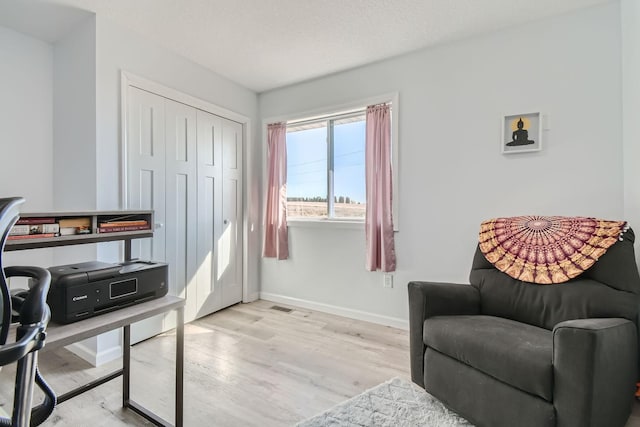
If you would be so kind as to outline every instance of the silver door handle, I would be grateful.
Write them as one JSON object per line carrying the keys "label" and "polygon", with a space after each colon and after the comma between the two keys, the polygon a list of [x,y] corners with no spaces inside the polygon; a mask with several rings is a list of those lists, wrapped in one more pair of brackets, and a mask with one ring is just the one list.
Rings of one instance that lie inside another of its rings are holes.
{"label": "silver door handle", "polygon": [[157,229],[163,228],[164,224],[162,223],[154,223],[154,228]]}

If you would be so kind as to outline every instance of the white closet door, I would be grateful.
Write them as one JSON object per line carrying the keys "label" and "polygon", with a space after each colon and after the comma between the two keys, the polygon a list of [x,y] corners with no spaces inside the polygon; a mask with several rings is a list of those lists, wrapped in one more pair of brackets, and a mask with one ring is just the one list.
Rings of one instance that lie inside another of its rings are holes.
{"label": "white closet door", "polygon": [[197,113],[198,133],[198,238],[197,307],[197,318],[220,309],[222,305],[222,292],[218,289],[217,270],[216,260],[218,256],[218,249],[222,226],[222,146],[221,142],[222,134],[222,118],[198,109]]}
{"label": "white closet door", "polygon": [[128,198],[127,203],[129,209],[153,209],[156,226],[153,239],[136,239],[132,241],[132,257],[160,261],[165,261],[165,230],[161,226],[165,221],[164,215],[165,197],[165,119],[164,98],[130,86],[128,96],[129,101],[127,138],[128,142],[127,159]]}
{"label": "white closet door", "polygon": [[[127,209],[153,209],[155,223],[154,237],[150,239],[132,239],[132,257],[147,260],[166,261],[165,242],[165,182],[165,158],[165,99],[157,95],[129,86],[128,91],[127,130],[127,181],[128,192]],[[137,342],[161,332],[163,324],[163,316],[158,316],[132,325],[131,333],[132,342]]]}
{"label": "white closet door", "polygon": [[223,224],[222,235],[220,239],[218,255],[218,278],[222,292],[222,308],[242,301],[242,178],[242,153],[243,129],[241,124],[222,118],[222,131],[223,197],[222,208]]}
{"label": "white closet door", "polygon": [[[128,208],[154,209],[156,223],[165,225],[155,229],[154,238],[134,241],[133,257],[167,262],[169,266],[169,293],[186,299],[185,321],[189,321],[242,301],[242,176],[243,126],[238,123],[152,93],[129,86],[127,112],[127,152]],[[175,326],[175,315],[168,317],[151,319],[132,328],[132,341],[136,341],[147,338]]]}
{"label": "white closet door", "polygon": [[[196,295],[196,240],[198,231],[196,204],[197,191],[196,132],[196,109],[191,107],[165,98],[166,164],[166,257],[169,266],[169,294],[186,298],[185,317],[186,322],[195,319]],[[175,327],[175,316],[170,316],[165,323],[165,330]]]}
{"label": "white closet door", "polygon": [[242,221],[242,188],[241,175],[243,134],[241,124],[198,110],[198,268],[197,281],[198,295],[197,300],[199,317],[236,303],[242,301],[242,237],[240,233]]}

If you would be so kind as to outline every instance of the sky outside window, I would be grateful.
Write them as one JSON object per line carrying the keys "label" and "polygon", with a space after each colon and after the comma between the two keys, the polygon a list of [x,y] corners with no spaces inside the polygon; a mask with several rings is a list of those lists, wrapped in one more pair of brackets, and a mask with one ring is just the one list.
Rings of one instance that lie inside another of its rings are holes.
{"label": "sky outside window", "polygon": [[338,122],[334,125],[334,195],[337,197],[349,197],[352,202],[365,203],[365,122],[363,117],[362,120],[354,122],[342,124]]}
{"label": "sky outside window", "polygon": [[290,132],[287,132],[287,184],[288,216],[292,217],[305,216],[327,217],[326,199],[327,195],[327,131],[326,122],[324,126]]}

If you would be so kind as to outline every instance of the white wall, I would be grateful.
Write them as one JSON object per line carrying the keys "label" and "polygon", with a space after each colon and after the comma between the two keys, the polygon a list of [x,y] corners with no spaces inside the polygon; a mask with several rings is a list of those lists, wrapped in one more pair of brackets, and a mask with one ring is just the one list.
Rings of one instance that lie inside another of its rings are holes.
{"label": "white wall", "polygon": [[[95,144],[96,132],[96,77],[95,16],[91,16],[72,28],[54,44],[54,66],[53,70],[54,142],[53,164],[54,210],[67,211],[96,210],[96,148]],[[56,248],[53,252],[53,265],[61,265],[96,260],[97,245],[82,245],[78,246]]]}
{"label": "white wall", "polygon": [[[257,98],[255,94],[177,55],[163,49],[136,34],[100,16],[95,16],[66,37],[63,44],[56,46],[56,63],[59,68],[69,70],[69,80],[60,79],[60,97],[55,100],[63,104],[71,89],[69,85],[78,81],[83,88],[72,106],[87,107],[85,112],[68,109],[64,112],[64,119],[84,118],[81,128],[71,132],[72,139],[65,148],[68,152],[77,149],[88,162],[81,168],[70,167],[68,160],[59,180],[83,180],[78,186],[86,187],[88,208],[107,210],[123,208],[121,192],[122,188],[120,114],[120,72],[126,71],[205,100],[248,117],[255,123],[257,119]],[[86,359],[98,365],[120,355],[120,335],[116,331],[92,338],[74,346],[74,351]],[[91,259],[116,262],[121,260],[122,254],[121,242],[97,244],[97,251],[90,250],[86,252],[87,259],[78,259],[72,248],[61,248],[63,257],[74,258],[68,262],[85,261]],[[253,293],[257,295],[258,258],[254,257],[251,274]],[[257,221],[259,209],[257,205],[251,205],[253,221]],[[252,233],[253,247],[257,249],[259,240],[256,233]],[[85,142],[76,136],[88,133]],[[72,198],[67,204],[71,205],[76,202]],[[251,138],[250,147],[254,144]]]}
{"label": "white wall", "polygon": [[96,149],[95,145],[96,125],[96,78],[95,15],[73,28],[61,39],[54,44],[54,154],[53,158],[55,195],[54,206],[55,210],[96,210]]}
{"label": "white wall", "polygon": [[[621,0],[622,42],[622,75],[623,89],[622,93],[623,119],[624,189],[624,216],[632,224],[640,224],[640,169],[637,164],[640,157],[640,147],[638,143],[640,136],[640,3],[636,0]],[[636,246],[636,258],[640,260],[640,233],[637,232]],[[640,231],[640,226],[635,227]]]}
{"label": "white wall", "polygon": [[[252,254],[249,267],[250,293],[256,297],[258,292],[259,244],[259,199],[251,188],[259,187],[260,173],[255,174],[252,167],[261,159],[253,157],[257,118],[257,97],[255,93],[150,42],[133,32],[120,27],[101,17],[92,16],[73,29],[53,46],[0,27],[0,57],[3,63],[0,84],[0,128],[2,132],[2,155],[0,159],[0,197],[19,194],[31,200],[24,209],[30,211],[104,209],[121,209],[120,72],[125,70],[248,117],[251,121],[245,155],[249,163],[246,196],[249,202],[248,219],[254,226],[248,238]],[[8,265],[18,263],[11,261],[46,257],[30,264],[46,266],[92,260],[119,261],[122,255],[120,243],[110,243],[49,250],[26,251],[7,254]],[[101,335],[74,346],[74,350],[88,360],[99,363],[118,356],[120,339],[118,332]]]}
{"label": "white wall", "polygon": [[133,32],[103,17],[98,16],[97,27],[97,103],[98,125],[97,139],[98,153],[98,204],[100,209],[108,209],[120,206],[120,161],[118,154],[120,135],[120,71],[124,70],[144,78],[193,96],[248,117],[255,122],[257,118],[257,97],[255,93],[196,64],[181,56],[163,49]]}
{"label": "white wall", "polygon": [[[262,261],[262,294],[269,298],[289,298],[326,305],[360,316],[366,311],[379,321],[395,324],[408,320],[406,282],[413,280],[450,281],[466,283],[481,221],[492,217],[533,214],[560,215],[584,215],[614,219],[623,218],[623,189],[621,117],[620,12],[618,3],[610,4],[434,48],[264,94],[259,97],[261,118],[279,117],[350,102],[394,91],[399,91],[399,212],[400,230],[396,235],[398,266],[393,290],[382,288],[382,274],[364,271],[364,237],[362,229],[349,229],[290,227],[291,260],[281,261],[266,259]],[[549,130],[545,132],[542,152],[502,156],[499,149],[501,116],[539,110],[549,118]]]}
{"label": "white wall", "polygon": [[27,200],[23,209],[34,212],[51,209],[53,202],[52,167],[53,141],[52,84],[53,50],[51,45],[6,28],[0,26],[0,77],[0,145],[2,154],[0,158],[0,197],[15,196],[24,196]]}
{"label": "white wall", "polygon": [[[22,212],[34,212],[51,210],[53,206],[52,162],[53,148],[53,86],[52,81],[53,71],[53,48],[49,44],[0,26],[0,109],[0,197],[23,196],[27,201],[21,208]],[[47,250],[4,253],[4,265],[16,265],[20,264],[46,266],[51,265],[51,252]]]}

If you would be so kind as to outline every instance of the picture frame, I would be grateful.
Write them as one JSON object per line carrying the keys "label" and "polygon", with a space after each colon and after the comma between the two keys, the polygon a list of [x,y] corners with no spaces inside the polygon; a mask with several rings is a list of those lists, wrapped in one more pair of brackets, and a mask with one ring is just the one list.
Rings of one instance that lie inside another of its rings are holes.
{"label": "picture frame", "polygon": [[542,115],[539,111],[526,113],[504,115],[502,119],[501,154],[508,154],[532,152],[540,151],[542,148]]}

